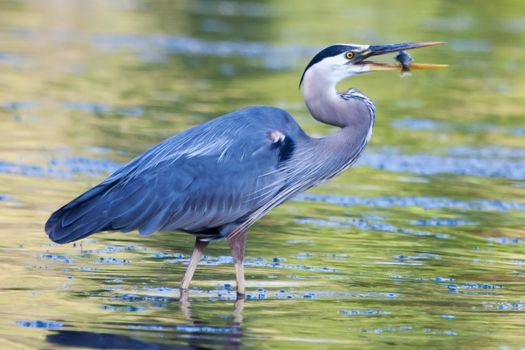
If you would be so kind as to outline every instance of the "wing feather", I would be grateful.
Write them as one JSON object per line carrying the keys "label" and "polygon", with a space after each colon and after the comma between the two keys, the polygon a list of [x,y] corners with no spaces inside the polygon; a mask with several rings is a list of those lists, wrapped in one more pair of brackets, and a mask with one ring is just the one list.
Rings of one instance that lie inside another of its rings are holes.
{"label": "wing feather", "polygon": [[278,130],[288,137],[287,143],[306,136],[291,117],[284,111],[268,107],[253,107],[214,119],[210,122],[188,130],[162,142],[133,160],[104,181],[55,212],[47,222],[46,229],[51,239],[60,243],[70,242],[99,231],[108,230],[128,231],[138,229],[141,235],[148,235],[162,229],[187,231],[196,233],[236,222],[261,207],[279,192],[285,179],[279,168],[284,156],[280,152],[285,150],[287,159],[291,156],[290,143],[285,144],[287,149],[281,149],[266,136],[273,130]]}

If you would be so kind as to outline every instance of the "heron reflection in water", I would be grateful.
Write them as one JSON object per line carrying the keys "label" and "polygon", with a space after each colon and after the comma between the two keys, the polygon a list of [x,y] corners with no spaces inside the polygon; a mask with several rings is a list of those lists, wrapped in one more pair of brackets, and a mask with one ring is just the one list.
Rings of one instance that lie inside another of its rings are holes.
{"label": "heron reflection in water", "polygon": [[[194,315],[192,306],[187,291],[183,291],[180,296],[180,309],[187,321],[191,322],[191,326],[181,327],[190,332],[190,336],[186,338],[189,345],[197,347],[208,344],[203,343],[209,337],[209,345],[223,345],[223,349],[228,350],[240,349],[244,332],[242,326],[245,297],[238,297],[233,304],[233,309],[230,315],[227,319],[227,325],[223,327],[211,324],[209,319],[202,319]],[[210,334],[207,337],[203,335]]]}
{"label": "heron reflection in water", "polygon": [[[73,347],[101,349],[143,349],[176,350],[205,349],[209,347],[220,348],[227,350],[241,349],[244,332],[241,325],[243,319],[242,314],[244,306],[244,298],[239,298],[233,302],[230,316],[225,319],[222,315],[213,321],[210,317],[200,318],[194,314],[195,305],[201,305],[199,301],[191,302],[188,298],[187,293],[182,293],[180,299],[180,310],[185,319],[185,322],[170,326],[166,326],[163,332],[153,326],[156,332],[148,336],[140,332],[124,332],[114,329],[114,333],[85,331],[65,329],[56,330],[46,336],[46,342],[50,344],[68,347]],[[137,324],[131,329],[138,329],[152,327],[152,324]],[[159,342],[156,337],[162,338],[163,342]],[[226,301],[229,309],[230,301]],[[221,306],[227,306],[221,301]],[[180,343],[186,345],[176,345]]]}
{"label": "heron reflection in water", "polygon": [[195,247],[181,285],[182,290],[188,289],[197,264],[210,241],[227,238],[235,265],[237,294],[245,293],[243,261],[248,228],[269,211],[297,194],[336,176],[353,165],[371,138],[375,115],[374,102],[363,93],[353,88],[341,93],[336,90],[336,83],[355,75],[378,71],[428,69],[445,67],[441,65],[407,63],[403,66],[398,63],[380,63],[370,60],[375,56],[441,44],[440,41],[381,45],[338,44],[330,46],[317,53],[306,67],[300,82],[306,105],[313,118],[322,123],[341,128],[338,132],[323,138],[314,138],[307,135],[290,114],[279,108],[264,106],[249,107],[224,115],[175,135],[154,146],[119,169],[105,180],[53,213],[44,227],[51,240],[58,243],[72,242],[101,231],[139,231],[144,237],[158,231],[182,231],[196,236]]}

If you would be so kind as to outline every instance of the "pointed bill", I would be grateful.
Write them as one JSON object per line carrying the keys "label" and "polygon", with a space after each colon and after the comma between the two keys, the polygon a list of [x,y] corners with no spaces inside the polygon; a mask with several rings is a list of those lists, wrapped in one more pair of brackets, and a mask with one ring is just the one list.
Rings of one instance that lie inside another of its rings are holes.
{"label": "pointed bill", "polygon": [[[436,46],[446,44],[446,42],[432,41],[426,42],[419,42],[395,44],[377,45],[371,45],[363,54],[363,61],[359,62],[362,64],[367,64],[370,68],[371,71],[377,71],[400,70],[404,67],[399,63],[383,63],[368,61],[365,59],[375,56],[396,52],[426,47]],[[448,65],[440,64],[410,63],[407,67],[411,70],[422,70],[448,68]]]}
{"label": "pointed bill", "polygon": [[372,45],[368,47],[366,58],[370,57],[389,53],[402,51],[419,48],[435,46],[442,45],[446,44],[446,42],[434,41],[429,41],[427,42],[420,42],[402,43],[396,44],[376,45]]}
{"label": "pointed bill", "polygon": [[[382,63],[368,62],[371,71],[399,71],[404,67],[399,63]],[[408,66],[410,70],[418,70],[441,69],[449,67],[445,64],[432,64],[414,63],[410,63]]]}

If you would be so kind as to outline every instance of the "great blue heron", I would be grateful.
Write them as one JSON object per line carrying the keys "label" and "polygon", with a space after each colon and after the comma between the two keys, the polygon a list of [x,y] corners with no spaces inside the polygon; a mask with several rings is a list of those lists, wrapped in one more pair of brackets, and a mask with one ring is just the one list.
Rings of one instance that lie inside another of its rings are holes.
{"label": "great blue heron", "polygon": [[[379,63],[368,60],[370,57],[404,50],[441,44],[440,41],[383,45],[338,44],[327,47],[314,56],[303,73],[300,84],[306,105],[313,117],[320,122],[342,128],[338,132],[323,138],[312,138],[305,133],[290,114],[281,109],[267,106],[254,106],[232,112],[177,134],[154,146],[125,165],[102,182],[53,213],[44,227],[51,240],[60,244],[78,240],[100,231],[129,231],[137,229],[141,235],[149,235],[157,231],[182,231],[196,236],[195,246],[180,289],[187,290],[203,251],[210,241],[228,238],[236,272],[237,292],[244,295],[244,277],[243,262],[247,229],[256,221],[272,209],[297,194],[336,176],[353,164],[365,148],[372,134],[376,109],[372,100],[354,88],[342,93],[337,92],[336,83],[353,75],[385,70],[400,70],[401,65],[396,63]],[[419,65],[411,63],[410,69],[442,68],[442,65]]]}

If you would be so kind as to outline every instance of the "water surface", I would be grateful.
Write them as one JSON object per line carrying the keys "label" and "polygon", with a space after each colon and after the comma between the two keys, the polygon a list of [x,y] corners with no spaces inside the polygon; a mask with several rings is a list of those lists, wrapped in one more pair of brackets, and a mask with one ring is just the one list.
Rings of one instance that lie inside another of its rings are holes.
{"label": "water surface", "polygon": [[[484,2],[435,0],[422,2],[340,1],[149,1],[145,0],[77,1],[12,1],[0,2],[0,256],[0,348],[233,348],[332,349],[433,348],[520,349],[525,347],[525,141],[524,81],[525,5],[515,1]],[[448,70],[421,72],[401,79],[396,73],[361,76],[339,84],[342,90],[354,85],[377,102],[377,120],[371,144],[355,169],[280,206],[250,230],[246,259],[247,299],[235,302],[233,265],[225,242],[212,244],[196,274],[189,296],[181,299],[177,288],[194,240],[185,234],[161,233],[144,239],[136,234],[104,233],[64,247],[49,242],[42,227],[50,213],[153,144],[177,132],[246,105],[275,105],[289,110],[309,133],[319,136],[335,131],[310,119],[297,86],[303,68],[315,51],[333,42],[380,43],[441,39],[450,45],[413,52],[417,62],[450,63]]]}

